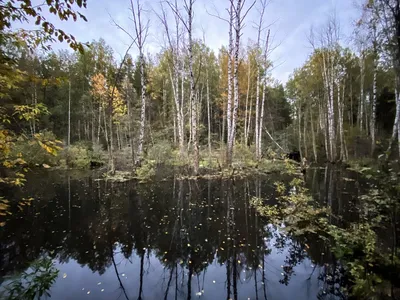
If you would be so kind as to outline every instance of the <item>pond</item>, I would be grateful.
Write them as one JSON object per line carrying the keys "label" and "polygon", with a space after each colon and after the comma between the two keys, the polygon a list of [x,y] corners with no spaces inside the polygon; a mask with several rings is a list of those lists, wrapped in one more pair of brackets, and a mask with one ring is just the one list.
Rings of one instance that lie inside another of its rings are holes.
{"label": "pond", "polygon": [[[338,291],[343,277],[339,263],[334,258],[325,244],[317,240],[305,240],[287,236],[280,226],[272,226],[266,218],[260,216],[250,204],[252,197],[263,198],[269,206],[277,203],[274,182],[278,180],[289,180],[283,176],[274,175],[266,178],[252,178],[236,180],[171,180],[145,184],[131,182],[117,183],[98,179],[99,175],[92,173],[82,174],[54,171],[37,171],[31,173],[22,191],[11,190],[2,192],[8,194],[8,198],[35,197],[30,206],[13,208],[11,217],[0,231],[0,290],[11,289],[34,282],[44,285],[53,299],[305,299],[338,299],[342,297]],[[363,182],[356,177],[345,177],[342,170],[313,169],[307,173],[306,182],[314,199],[322,205],[331,207],[332,211],[343,220],[357,218],[356,205],[359,191],[363,189]],[[54,284],[44,284],[54,276]],[[29,276],[35,269],[41,271]],[[40,279],[34,279],[41,272]]]}

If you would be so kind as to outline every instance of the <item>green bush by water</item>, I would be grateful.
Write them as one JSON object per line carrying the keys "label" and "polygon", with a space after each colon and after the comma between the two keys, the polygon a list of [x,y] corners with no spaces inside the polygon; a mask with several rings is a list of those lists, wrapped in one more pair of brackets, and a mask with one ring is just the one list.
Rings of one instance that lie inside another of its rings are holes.
{"label": "green bush by water", "polygon": [[98,166],[103,165],[105,161],[105,157],[104,152],[100,147],[96,145],[92,146],[86,143],[77,143],[70,146],[63,151],[63,156],[65,163],[67,167],[83,169],[88,168],[92,166]]}

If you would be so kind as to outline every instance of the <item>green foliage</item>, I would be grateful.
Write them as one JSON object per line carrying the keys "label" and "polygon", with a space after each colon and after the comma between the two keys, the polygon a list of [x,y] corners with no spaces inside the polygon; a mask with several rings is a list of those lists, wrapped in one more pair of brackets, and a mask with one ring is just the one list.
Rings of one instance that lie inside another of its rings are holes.
{"label": "green foliage", "polygon": [[63,156],[65,160],[68,167],[81,169],[88,168],[92,165],[104,165],[104,156],[101,150],[97,147],[92,147],[85,143],[77,143],[72,145],[64,150]]}
{"label": "green foliage", "polygon": [[14,113],[13,115],[18,117],[21,120],[29,121],[33,120],[38,121],[40,116],[46,115],[50,114],[47,108],[44,104],[40,103],[39,104],[33,105],[15,105],[14,108]]}
{"label": "green foliage", "polygon": [[42,45],[47,49],[51,48],[47,43],[56,41],[56,39],[61,42],[65,41],[75,50],[83,50],[83,46],[75,40],[74,36],[66,33],[62,30],[55,27],[52,23],[48,22],[43,14],[43,10],[42,6],[46,7],[50,13],[55,15],[61,20],[65,20],[72,19],[76,21],[78,17],[86,21],[86,18],[79,12],[73,9],[73,5],[77,5],[79,8],[86,7],[86,0],[47,0],[44,5],[32,5],[31,1],[27,0],[20,1],[10,0],[8,1],[1,1],[0,24],[0,38],[4,38],[3,35],[10,34],[7,30],[11,30],[13,22],[18,21],[22,23],[28,23],[29,18],[34,18],[36,26],[41,26],[40,30],[20,30],[13,38],[19,41],[20,43],[25,42],[28,46],[33,48]]}
{"label": "green foliage", "polygon": [[147,181],[149,180],[156,175],[156,162],[154,161],[149,160],[145,160],[140,167],[136,169],[135,178],[142,182]]}
{"label": "green foliage", "polygon": [[46,131],[36,136],[41,140],[32,139],[28,140],[23,137],[19,137],[16,141],[12,147],[10,156],[15,158],[18,157],[23,157],[25,162],[29,166],[41,166],[44,164],[52,166],[57,165],[59,161],[59,157],[56,155],[59,148],[56,149],[49,146],[49,142],[57,140],[56,139],[53,133]]}
{"label": "green foliage", "polygon": [[253,166],[257,164],[254,160],[254,156],[255,150],[240,143],[236,143],[234,149],[233,154],[233,158],[234,166],[240,167],[249,166]]}
{"label": "green foliage", "polygon": [[60,271],[55,268],[51,258],[41,258],[33,262],[28,269],[21,274],[19,274],[13,278],[9,278],[10,282],[6,285],[4,293],[0,293],[2,299],[13,300],[24,300],[39,299],[42,297],[51,297],[49,290],[54,283]]}
{"label": "green foliage", "polygon": [[167,140],[159,140],[148,149],[146,157],[148,160],[153,161],[158,164],[165,163],[169,163],[173,158],[174,154],[173,153],[173,149],[171,143]]}
{"label": "green foliage", "polygon": [[[275,225],[285,224],[284,230],[291,236],[309,238],[311,234],[314,239],[321,239],[328,243],[336,259],[341,261],[350,278],[349,289],[350,294],[360,299],[379,299],[380,295],[386,291],[390,280],[394,280],[400,270],[400,259],[396,254],[396,250],[383,248],[379,241],[378,231],[391,230],[391,216],[394,210],[398,212],[396,204],[400,199],[400,174],[393,168],[387,173],[370,168],[364,167],[358,171],[368,179],[372,179],[376,182],[367,192],[360,196],[359,219],[344,226],[339,226],[332,223],[330,219],[335,217],[331,213],[329,208],[320,207],[313,199],[308,190],[303,179],[295,176],[288,186],[281,182],[275,183],[279,203],[275,206],[265,205],[262,199],[253,198],[251,203],[261,215],[265,216]],[[296,175],[293,164],[288,164],[288,175]]]}

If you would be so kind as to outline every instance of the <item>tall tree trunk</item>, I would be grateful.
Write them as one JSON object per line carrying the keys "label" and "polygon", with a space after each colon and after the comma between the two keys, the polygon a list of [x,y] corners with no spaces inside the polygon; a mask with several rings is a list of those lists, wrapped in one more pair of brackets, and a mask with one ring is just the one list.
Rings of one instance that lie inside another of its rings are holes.
{"label": "tall tree trunk", "polygon": [[[131,99],[128,98],[127,101],[127,105],[128,123],[129,141],[131,153],[132,166],[135,162],[134,147],[134,141],[133,136],[132,125],[133,115],[131,105]],[[130,91],[130,87],[128,84],[128,95],[131,95]]]}
{"label": "tall tree trunk", "polygon": [[101,123],[101,112],[102,108],[100,103],[99,105],[98,121],[97,141],[97,144],[100,144],[100,139]]}
{"label": "tall tree trunk", "polygon": [[71,142],[71,82],[69,79],[68,84],[68,141],[67,143],[68,147],[70,146]]}
{"label": "tall tree trunk", "polygon": [[210,104],[210,96],[209,85],[208,70],[207,73],[207,83],[206,81],[207,87],[207,112],[208,130],[208,142],[209,156],[209,160],[211,160],[211,121]]}
{"label": "tall tree trunk", "polygon": [[[258,151],[256,151],[258,155],[257,160],[261,159],[262,155],[262,140],[263,124],[265,100],[266,96],[267,90],[266,74],[264,74],[263,83],[263,92],[261,106],[259,125],[258,141],[257,145],[258,147]],[[264,67],[264,72],[266,72],[268,68],[268,52],[269,44],[270,30],[268,30],[265,45],[263,57],[263,61],[262,63]],[[261,15],[263,16],[265,10],[266,2],[265,0],[262,4],[263,6]],[[261,20],[259,31],[258,43],[258,47],[260,47],[259,43],[260,43],[259,37],[260,39],[260,37],[262,21]]]}
{"label": "tall tree trunk", "polygon": [[174,105],[175,114],[174,121],[176,118],[177,126],[177,132],[179,145],[180,155],[182,156],[184,152],[184,124],[183,122],[181,104],[179,98],[179,79],[178,72],[175,73],[175,76],[172,76],[172,73],[170,69],[170,77],[172,84],[172,88],[174,96],[174,101],[175,107]]}
{"label": "tall tree trunk", "polygon": [[197,121],[197,108],[198,106],[195,95],[195,80],[193,70],[193,45],[192,34],[193,12],[193,4],[194,0],[189,0],[187,9],[188,17],[188,22],[187,26],[189,43],[188,49],[189,55],[189,62],[190,84],[191,113],[192,134],[194,153],[193,166],[195,175],[197,175],[199,170],[199,146]]}
{"label": "tall tree trunk", "polygon": [[303,122],[303,140],[304,150],[302,158],[303,157],[308,158],[308,153],[307,140],[307,136],[306,132],[307,128],[307,114],[309,111],[306,106],[304,113]]}
{"label": "tall tree trunk", "polygon": [[111,97],[109,105],[109,116],[110,120],[109,123],[109,131],[110,129],[109,136],[109,161],[109,172],[112,174],[116,173],[115,172],[115,168],[114,149],[114,143],[113,136],[114,138],[113,121],[113,109],[112,104],[113,98]]}
{"label": "tall tree trunk", "polygon": [[302,142],[301,122],[302,116],[301,104],[299,101],[298,108],[298,114],[297,118],[298,128],[298,151],[300,152],[300,156],[302,156],[303,155],[302,150],[301,144]]}
{"label": "tall tree trunk", "polygon": [[312,141],[313,147],[314,161],[317,162],[318,160],[318,155],[316,143],[316,139],[315,135],[314,126],[313,113],[311,109],[310,114],[311,120],[311,127]]}
{"label": "tall tree trunk", "polygon": [[[373,86],[372,90],[373,96],[372,94],[371,112],[370,125],[371,145],[371,155],[373,155],[375,150],[376,140],[376,131],[375,133],[376,127],[376,113],[377,93],[377,62],[376,57],[374,57],[373,68]],[[378,54],[375,50],[375,56]]]}
{"label": "tall tree trunk", "polygon": [[261,67],[257,66],[257,80],[256,85],[257,83],[256,90],[256,98],[255,117],[255,138],[256,156],[257,161],[259,158],[259,125],[260,125],[259,121],[260,111],[259,113],[260,91],[260,68]]}
{"label": "tall tree trunk", "polygon": [[230,140],[231,134],[232,128],[231,130],[232,124],[232,91],[233,87],[232,85],[233,81],[232,68],[232,63],[233,59],[232,59],[234,51],[233,38],[234,16],[234,12],[235,8],[234,8],[233,0],[231,2],[229,13],[230,13],[229,28],[229,38],[228,61],[228,91],[227,108],[226,112],[227,130],[227,164],[229,165],[231,164],[232,156],[231,142]]}
{"label": "tall tree trunk", "polygon": [[247,125],[247,136],[246,145],[248,145],[249,137],[251,126],[252,115],[253,101],[253,95],[251,95],[250,100],[250,105],[249,103],[250,108],[249,113]]}
{"label": "tall tree trunk", "polygon": [[338,102],[339,128],[340,149],[340,158],[341,160],[345,160],[344,138],[343,125],[344,104],[344,102],[345,84],[343,83],[342,93],[343,97],[341,99],[340,86],[340,82],[339,80],[337,84],[338,96]]}
{"label": "tall tree trunk", "polygon": [[[37,86],[35,82],[34,86],[33,103],[36,108],[37,105]],[[32,118],[33,128],[33,134],[36,134],[36,122],[35,118]]]}
{"label": "tall tree trunk", "polygon": [[248,120],[247,121],[248,113],[248,106],[249,98],[251,83],[250,79],[251,71],[251,63],[249,59],[248,66],[248,73],[247,90],[246,97],[245,110],[245,114],[244,119],[245,117],[244,130],[244,145],[247,146],[248,136],[247,126]]}
{"label": "tall tree trunk", "polygon": [[146,121],[146,91],[145,68],[144,47],[147,36],[148,27],[145,25],[143,25],[142,12],[142,8],[140,2],[140,0],[136,0],[136,7],[135,9],[134,1],[130,0],[131,8],[136,38],[132,40],[137,46],[139,51],[140,77],[141,92],[140,93],[141,99],[140,122],[137,150],[135,161],[135,167],[141,167],[143,149]]}
{"label": "tall tree trunk", "polygon": [[364,54],[362,53],[360,57],[360,96],[358,112],[358,123],[360,131],[361,132],[363,132],[364,124],[363,119],[364,121],[364,106],[365,102],[364,95],[364,89],[365,69],[365,63]]}
{"label": "tall tree trunk", "polygon": [[241,18],[242,0],[237,0],[235,19],[236,24],[235,28],[235,40],[234,63],[234,73],[233,77],[234,97],[234,103],[233,107],[232,116],[231,133],[229,138],[228,163],[230,166],[232,162],[233,148],[235,142],[236,132],[236,122],[238,110],[239,102],[239,80],[238,76],[239,68],[239,57],[240,43],[241,29],[242,25]]}
{"label": "tall tree trunk", "polygon": [[260,118],[259,130],[258,139],[259,137],[258,146],[258,158],[256,159],[261,159],[262,153],[262,136],[263,126],[264,110],[266,94],[267,90],[266,80],[264,77],[263,84],[263,92],[261,105]]}
{"label": "tall tree trunk", "polygon": [[144,136],[145,131],[146,111],[146,89],[144,69],[144,56],[141,48],[140,51],[140,58],[139,56],[140,64],[141,88],[141,103],[140,124],[139,132],[138,145],[136,159],[135,164],[136,166],[140,166],[141,164],[143,148]]}

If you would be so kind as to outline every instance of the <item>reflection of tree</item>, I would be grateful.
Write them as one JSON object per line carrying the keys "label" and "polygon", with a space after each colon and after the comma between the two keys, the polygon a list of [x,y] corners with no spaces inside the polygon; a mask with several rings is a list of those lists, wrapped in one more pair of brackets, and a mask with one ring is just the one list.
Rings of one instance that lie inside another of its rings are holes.
{"label": "reflection of tree", "polygon": [[[39,213],[38,215],[27,213],[20,219],[10,220],[0,238],[4,238],[1,243],[0,254],[23,252],[21,256],[13,256],[7,261],[1,259],[1,269],[10,270],[11,264],[23,270],[26,257],[33,259],[45,251],[65,263],[72,258],[82,265],[88,266],[92,271],[102,274],[110,267],[115,273],[123,294],[128,298],[128,286],[124,287],[118,272],[119,262],[115,261],[116,249],[120,249],[125,259],[131,259],[133,252],[140,262],[137,299],[144,299],[143,290],[146,284],[146,258],[152,253],[165,267],[164,298],[169,298],[173,292],[175,298],[190,298],[195,293],[203,292],[207,268],[215,260],[226,269],[226,288],[227,298],[238,298],[238,286],[240,282],[254,281],[254,291],[257,297],[267,297],[265,258],[269,253],[263,240],[271,238],[271,231],[266,227],[267,221],[256,213],[249,205],[249,199],[254,196],[264,197],[273,193],[270,186],[260,179],[252,180],[187,181],[179,180],[154,184],[114,183],[87,178],[82,180],[70,179],[64,184],[60,183],[53,186],[54,191],[47,200],[45,193],[41,193],[43,199],[34,203],[32,209]],[[293,248],[290,256],[285,264],[294,266],[308,255],[317,256],[319,251],[310,241],[306,241],[310,247],[306,253],[300,251],[303,241],[287,241],[281,246]],[[33,223],[35,227],[30,234],[26,234]],[[11,231],[16,233],[10,236]]]}

